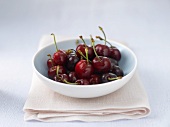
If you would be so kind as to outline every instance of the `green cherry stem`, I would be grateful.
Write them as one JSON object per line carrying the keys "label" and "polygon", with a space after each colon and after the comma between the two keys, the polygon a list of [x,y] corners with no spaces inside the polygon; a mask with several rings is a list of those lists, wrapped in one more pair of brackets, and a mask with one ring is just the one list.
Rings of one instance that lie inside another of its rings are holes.
{"label": "green cherry stem", "polygon": [[75,43],[76,45],[77,47],[79,43],[79,42],[78,38]]}
{"label": "green cherry stem", "polygon": [[83,42],[85,46],[87,46],[85,41],[84,40],[82,35],[78,37],[83,41]]}
{"label": "green cherry stem", "polygon": [[99,28],[102,32],[104,36],[105,40],[104,38],[105,44],[106,46],[106,36],[104,31],[102,27],[99,26]]}
{"label": "green cherry stem", "polygon": [[68,82],[68,81],[64,79],[63,81],[67,84],[76,85],[78,85],[78,83],[74,83]]}
{"label": "green cherry stem", "polygon": [[111,43],[99,36],[96,36],[97,39],[106,41],[111,47],[114,47]]}
{"label": "green cherry stem", "polygon": [[88,48],[86,46],[85,51],[86,55],[87,63],[89,63],[88,54]]}
{"label": "green cherry stem", "polygon": [[[81,56],[82,57],[86,59],[87,60],[87,57],[83,55],[83,54],[79,49],[78,52]],[[90,60],[87,61],[91,62]]]}
{"label": "green cherry stem", "polygon": [[92,39],[92,35],[90,35],[91,40],[91,44],[93,48],[95,54],[98,59],[100,59],[97,53],[95,47],[95,43],[94,45],[95,42],[93,38]]}
{"label": "green cherry stem", "polygon": [[119,77],[113,78],[108,78],[108,80],[117,80],[122,78],[120,75]]}
{"label": "green cherry stem", "polygon": [[52,58],[50,54],[46,55],[49,56],[50,60],[51,60],[52,66],[54,66],[52,60],[53,62]]}
{"label": "green cherry stem", "polygon": [[56,72],[56,76],[59,77],[58,72],[59,74],[59,65],[57,65]]}
{"label": "green cherry stem", "polygon": [[56,47],[56,51],[58,51],[58,47],[57,47],[55,35],[52,33],[51,35],[53,36],[55,45]]}

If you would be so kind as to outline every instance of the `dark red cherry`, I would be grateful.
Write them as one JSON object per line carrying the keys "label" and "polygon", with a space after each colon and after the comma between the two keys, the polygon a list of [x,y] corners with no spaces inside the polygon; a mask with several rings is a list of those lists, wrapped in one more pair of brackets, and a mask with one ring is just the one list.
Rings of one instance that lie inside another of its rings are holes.
{"label": "dark red cherry", "polygon": [[118,61],[121,59],[121,55],[120,51],[116,48],[114,47],[110,47],[110,57]]}
{"label": "dark red cherry", "polygon": [[80,77],[80,79],[87,78],[91,78],[89,77],[93,74],[94,70],[93,67],[88,61],[84,60],[80,60],[76,65],[75,67],[75,71],[79,79]]}
{"label": "dark red cherry", "polygon": [[[56,74],[57,66],[55,66],[51,67],[48,71],[48,75],[50,79],[53,79]],[[66,73],[66,69],[62,66],[57,65],[59,66],[58,73],[58,74],[62,74]]]}
{"label": "dark red cherry", "polygon": [[109,59],[107,57],[99,56],[100,57],[95,57],[92,62],[93,67],[95,70],[95,72],[100,73],[106,73],[110,71],[111,69],[111,63]]}
{"label": "dark red cherry", "polygon": [[111,73],[106,73],[102,75],[102,79],[101,77],[103,83],[109,82],[115,80],[116,80],[117,76],[115,74]]}
{"label": "dark red cherry", "polygon": [[54,62],[58,65],[65,65],[67,60],[67,53],[66,55],[65,51],[59,50],[55,52],[53,56],[53,58]]}
{"label": "dark red cherry", "polygon": [[92,76],[91,74],[90,81],[89,79],[90,84],[100,84],[101,82],[101,77],[99,75],[93,74]]}
{"label": "dark red cherry", "polygon": [[49,69],[50,68],[56,65],[52,58],[50,54],[46,55],[50,57],[49,58],[47,61],[47,65]]}
{"label": "dark red cherry", "polygon": [[117,65],[118,67],[118,61],[112,58],[109,58],[110,62],[111,62],[111,66]]}
{"label": "dark red cherry", "polygon": [[89,85],[90,84],[88,80],[86,79],[78,79],[78,81],[77,79],[75,83],[77,83],[79,85]]}
{"label": "dark red cherry", "polygon": [[49,68],[53,67],[55,63],[54,62],[52,59],[48,59],[47,62],[48,69]]}
{"label": "dark red cherry", "polygon": [[123,71],[120,67],[115,65],[114,67],[113,65],[112,72],[113,73],[119,77],[119,76],[123,77],[124,76],[124,72]]}
{"label": "dark red cherry", "polygon": [[66,63],[67,59],[67,55],[65,51],[61,50],[58,49],[55,36],[52,32],[51,36],[52,35],[54,39],[54,43],[56,48],[56,52],[53,54],[53,58],[54,62],[58,65],[64,65]]}
{"label": "dark red cherry", "polygon": [[67,62],[66,66],[69,71],[74,71],[75,67],[75,66],[79,60],[79,56],[78,58],[77,55],[72,55],[67,59]]}
{"label": "dark red cherry", "polygon": [[110,50],[108,46],[106,45],[101,44],[97,44],[95,47],[96,52],[98,55],[99,56],[104,56],[109,57],[110,55]]}
{"label": "dark red cherry", "polygon": [[76,83],[74,82],[78,79],[76,73],[74,72],[70,72],[68,75],[69,81],[72,83]]}
{"label": "dark red cherry", "polygon": [[81,58],[81,54],[77,51],[81,51],[84,56],[85,54],[85,44],[79,44],[76,48],[76,53],[79,58]]}
{"label": "dark red cherry", "polygon": [[111,73],[115,65],[118,66],[118,61],[112,58],[109,58],[109,59],[111,63],[111,69],[110,71]]}
{"label": "dark red cherry", "polygon": [[95,56],[95,55],[92,47],[90,47],[84,44],[79,44],[76,49],[76,53],[79,58],[81,58],[81,55],[78,51],[80,50],[84,56],[86,56],[85,49],[87,46],[88,50],[88,57],[91,61]]}

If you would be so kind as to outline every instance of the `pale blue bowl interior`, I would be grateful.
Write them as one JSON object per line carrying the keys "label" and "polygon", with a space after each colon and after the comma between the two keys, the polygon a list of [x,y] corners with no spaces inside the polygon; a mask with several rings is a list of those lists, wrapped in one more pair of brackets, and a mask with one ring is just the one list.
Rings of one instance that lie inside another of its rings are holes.
{"label": "pale blue bowl interior", "polygon": [[[53,44],[50,45],[44,48],[39,51],[38,51],[33,60],[33,66],[35,66],[36,70],[41,74],[46,77],[48,77],[47,74],[48,70],[47,65],[47,60],[50,58],[46,55],[49,54],[53,55],[56,50],[55,49],[55,45]],[[120,61],[119,60],[119,65],[123,70],[125,75],[126,75],[131,72],[134,68],[136,63],[134,54],[127,48],[123,46],[118,44],[119,43],[110,42],[114,45],[112,46],[115,46],[120,50],[122,57]],[[75,49],[76,47],[75,40],[65,40],[67,41],[62,41],[58,43],[57,44],[59,49],[65,50],[70,49]],[[104,44],[104,42],[102,41],[97,40],[96,39],[95,44],[102,43]],[[89,46],[91,43],[89,39],[85,39],[86,42]],[[80,41],[81,43],[81,40]]]}

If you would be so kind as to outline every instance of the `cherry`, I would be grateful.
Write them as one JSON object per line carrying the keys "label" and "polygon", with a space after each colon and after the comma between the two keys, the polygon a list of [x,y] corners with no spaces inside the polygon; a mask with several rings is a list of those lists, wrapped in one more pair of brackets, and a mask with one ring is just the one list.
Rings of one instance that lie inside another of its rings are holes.
{"label": "cherry", "polygon": [[82,56],[79,52],[80,50],[84,56],[86,55],[85,50],[85,48],[88,48],[88,56],[91,61],[95,56],[94,52],[92,47],[87,46],[82,36],[78,36],[80,37],[80,40],[81,38],[84,44],[79,44],[76,49],[76,53],[79,58]]}
{"label": "cherry", "polygon": [[117,67],[118,65],[118,61],[114,60],[116,59],[110,58],[109,59],[111,63],[111,72],[116,64]]}
{"label": "cherry", "polygon": [[118,76],[122,76],[123,78],[124,74],[124,73],[122,69],[118,66],[114,65],[112,69],[112,73],[113,73]]}
{"label": "cherry", "polygon": [[109,59],[107,57],[99,56],[100,57],[95,57],[92,62],[92,64],[94,68],[97,73],[105,73],[110,71],[111,69],[111,63]]}
{"label": "cherry", "polygon": [[106,45],[101,44],[97,44],[95,47],[96,53],[100,56],[104,56],[109,57],[110,55],[110,50],[108,46]]}
{"label": "cherry", "polygon": [[92,64],[89,63],[88,54],[88,48],[85,48],[86,56],[87,60],[81,60],[77,63],[75,67],[75,71],[78,77],[79,78],[83,78],[81,79],[86,78],[90,78],[90,76],[94,73],[94,69],[92,65]]}
{"label": "cherry", "polygon": [[77,83],[79,85],[89,85],[90,84],[88,80],[86,79],[78,79],[78,81],[77,79],[75,83]]}
{"label": "cherry", "polygon": [[121,59],[121,55],[120,51],[116,48],[114,47],[110,47],[110,57],[113,58],[118,61]]}
{"label": "cherry", "polygon": [[54,42],[56,47],[56,51],[53,55],[53,59],[56,64],[59,65],[64,65],[66,63],[67,59],[67,55],[65,51],[61,50],[58,49],[56,42],[55,35],[53,33],[51,34],[54,38]]}
{"label": "cherry", "polygon": [[[108,45],[109,43],[111,47],[109,48],[110,52],[109,56],[112,58],[113,58],[118,61],[121,59],[121,54],[119,50],[115,47],[111,45],[111,43],[106,40],[106,36],[104,30],[103,32],[103,28],[99,26],[99,28],[102,32],[104,36],[104,39],[99,36],[97,36],[95,37],[101,40],[104,40],[105,42],[105,46],[107,41]],[[96,52],[100,55],[98,52],[98,51]],[[96,50],[97,50],[97,49],[96,48]]]}
{"label": "cherry", "polygon": [[46,55],[50,57],[49,58],[47,61],[47,65],[49,69],[50,68],[56,65],[52,58],[50,54]]}
{"label": "cherry", "polygon": [[109,72],[111,68],[111,64],[110,60],[106,57],[102,56],[98,56],[98,55],[94,47],[94,40],[91,35],[91,40],[94,51],[94,52],[96,56],[92,61],[92,64],[96,72],[100,73],[104,73]]}
{"label": "cherry", "polygon": [[74,71],[75,67],[75,66],[79,60],[79,56],[78,58],[77,55],[72,55],[67,59],[67,62],[66,66],[69,71]]}
{"label": "cherry", "polygon": [[[59,74],[63,74],[67,72],[66,71],[64,67],[59,65],[58,66],[54,66],[49,69],[48,71],[48,75],[50,79],[53,79],[56,74],[56,72]],[[58,72],[57,72],[57,68],[58,68]]]}
{"label": "cherry", "polygon": [[74,72],[70,72],[68,75],[69,81],[73,83],[78,79],[76,73]]}
{"label": "cherry", "polygon": [[80,78],[91,78],[89,77],[93,74],[94,70],[93,67],[90,63],[85,60],[81,60],[76,64],[75,69],[75,71],[79,79]]}
{"label": "cherry", "polygon": [[119,79],[121,79],[121,77],[117,77],[115,74],[111,73],[106,73],[102,75],[102,82],[104,83],[112,81]]}
{"label": "cherry", "polygon": [[90,81],[89,79],[90,84],[97,84],[101,83],[101,77],[99,75],[93,74],[92,76],[91,74]]}

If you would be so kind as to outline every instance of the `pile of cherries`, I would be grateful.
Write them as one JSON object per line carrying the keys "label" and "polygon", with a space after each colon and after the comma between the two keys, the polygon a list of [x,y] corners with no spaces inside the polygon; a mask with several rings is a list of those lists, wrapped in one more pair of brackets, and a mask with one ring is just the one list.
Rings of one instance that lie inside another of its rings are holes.
{"label": "pile of cherries", "polygon": [[[121,54],[119,50],[106,40],[106,36],[102,28],[100,27],[98,28],[101,30],[104,35],[104,39],[99,36],[96,36],[96,38],[102,40],[100,41],[104,41],[104,44],[99,44],[95,45],[95,42],[91,35],[90,37],[91,39],[91,46],[86,45],[86,43],[82,36],[79,36],[83,43],[81,44],[77,43],[77,45],[76,50],[72,49],[68,49],[67,51],[59,49],[58,48],[56,43],[55,34],[50,34],[53,36],[55,45],[56,47],[56,51],[53,55],[53,57],[52,58],[50,54],[48,54],[49,58],[47,61],[48,70],[48,74],[49,78],[55,81],[64,83],[68,84],[81,85],[88,85],[104,83],[120,79],[124,76],[123,70],[119,67],[118,62],[119,62],[121,58]],[[106,45],[107,44],[111,45],[110,46],[110,47]]]}

